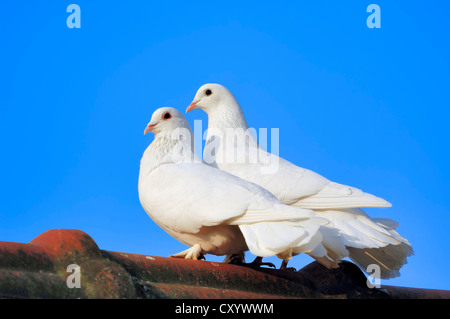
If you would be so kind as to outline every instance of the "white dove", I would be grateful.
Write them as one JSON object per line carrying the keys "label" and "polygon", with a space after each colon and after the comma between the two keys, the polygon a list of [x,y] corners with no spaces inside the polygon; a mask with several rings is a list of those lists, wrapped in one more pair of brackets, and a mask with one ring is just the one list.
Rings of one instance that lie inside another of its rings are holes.
{"label": "white dove", "polygon": [[[414,253],[410,243],[396,232],[397,222],[387,219],[372,219],[359,207],[391,207],[390,203],[380,198],[364,192],[359,189],[333,182],[310,170],[299,167],[284,159],[269,153],[260,147],[248,126],[241,108],[233,94],[224,86],[217,84],[204,84],[197,92],[186,112],[199,108],[208,114],[208,131],[203,160],[208,164],[259,185],[272,193],[281,201],[291,206],[312,209],[316,214],[329,220],[329,226],[339,230],[340,237],[324,237],[323,242],[329,249],[335,244],[335,259],[348,257],[364,270],[371,264],[378,264],[381,269],[381,278],[391,278],[399,276],[399,270],[406,262],[406,258]],[[342,249],[342,243],[338,240],[343,240],[344,249]]]}
{"label": "white dove", "polygon": [[275,255],[287,262],[292,255],[305,252],[326,266],[331,267],[337,264],[330,258],[321,243],[322,237],[320,230],[321,224],[326,222],[323,218],[319,218],[310,210],[285,205],[269,192],[257,185],[203,163],[195,153],[192,131],[185,117],[174,108],[164,107],[155,111],[143,134],[150,132],[155,133],[155,139],[145,151],[141,160],[138,186],[141,205],[154,222],[170,235],[191,248],[171,256],[192,259],[201,259],[204,254],[224,255],[239,254],[248,250],[260,257]]}

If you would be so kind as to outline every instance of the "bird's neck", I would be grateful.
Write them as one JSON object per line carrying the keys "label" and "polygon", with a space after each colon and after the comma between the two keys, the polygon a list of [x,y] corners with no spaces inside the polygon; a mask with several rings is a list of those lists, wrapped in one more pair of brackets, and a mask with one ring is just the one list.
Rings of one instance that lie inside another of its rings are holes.
{"label": "bird's neck", "polygon": [[[222,130],[231,129],[239,129],[248,130],[248,125],[244,115],[237,101],[228,101],[207,113],[208,114],[208,127]],[[228,110],[225,112],[222,110]]]}
{"label": "bird's neck", "polygon": [[183,134],[163,134],[161,133],[156,135],[154,140],[145,151],[141,161],[141,174],[149,174],[155,169],[165,164],[184,163],[194,163],[201,162],[195,151],[192,131],[188,130],[190,134],[181,133]]}
{"label": "bird's neck", "polygon": [[[248,152],[250,150],[258,149],[259,146],[255,137],[251,129],[249,128],[239,104],[236,104],[225,107],[221,107],[208,113],[208,130],[205,147],[203,154],[203,159],[213,166],[220,167],[220,163],[227,155],[229,151],[236,151],[243,154]],[[221,112],[224,108],[228,112]]]}

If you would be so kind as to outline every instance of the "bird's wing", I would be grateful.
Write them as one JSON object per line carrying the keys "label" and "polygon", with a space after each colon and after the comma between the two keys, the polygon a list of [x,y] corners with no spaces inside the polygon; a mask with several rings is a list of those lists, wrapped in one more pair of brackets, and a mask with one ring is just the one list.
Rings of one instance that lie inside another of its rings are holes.
{"label": "bird's wing", "polygon": [[195,164],[188,163],[184,164],[169,164],[163,165],[153,171],[140,186],[140,199],[148,214],[158,223],[179,232],[197,233],[202,226],[212,226],[224,223],[228,220],[243,215],[250,203],[252,196],[241,187],[233,183],[221,174],[214,174],[215,169],[199,163]]}
{"label": "bird's wing", "polygon": [[[219,168],[248,181],[255,183],[266,189],[276,196],[282,203],[290,204],[297,201],[301,198],[318,193],[324,187],[330,182],[327,179],[312,171],[297,166],[273,154],[266,152],[262,149],[258,149],[258,159],[238,162],[222,162],[217,163]],[[234,151],[239,154],[240,150]]]}
{"label": "bird's wing", "polygon": [[241,179],[224,171],[210,168],[211,171],[209,175],[220,176],[225,180],[232,181],[234,185],[239,185],[241,188],[241,192],[248,192],[251,199],[245,213],[234,218],[227,220],[230,225],[237,225],[242,232],[249,248],[252,253],[259,256],[268,256],[276,254],[284,254],[289,255],[293,253],[310,252],[316,251],[315,257],[320,258],[324,257],[320,251],[316,248],[321,245],[322,235],[320,232],[320,226],[329,223],[327,219],[318,217],[313,211],[290,206],[284,204],[280,201],[270,192],[256,184]]}
{"label": "bird's wing", "polygon": [[294,206],[312,209],[334,209],[347,208],[370,207],[376,207],[385,208],[393,206],[388,202],[381,198],[364,192],[357,188],[332,182],[329,182],[323,189],[316,194],[299,199],[296,203],[293,203]]}
{"label": "bird's wing", "polygon": [[[152,172],[145,181],[140,192],[140,199],[150,216],[154,218],[156,222],[177,231],[196,233],[203,226],[212,226],[222,224],[236,225],[251,224],[259,222],[290,221],[296,221],[309,219],[315,216],[312,211],[286,206],[268,191],[255,184],[243,180],[226,172],[198,163],[180,163],[163,165]],[[318,219],[319,223],[324,221]]]}
{"label": "bird's wing", "polygon": [[[279,157],[279,169],[273,178],[278,182],[273,184],[276,192],[280,194],[279,198],[284,202],[299,207],[311,209],[326,209],[331,208],[335,209],[342,208],[375,207],[391,207],[390,203],[383,199],[364,192],[357,188],[329,181],[328,179],[310,170],[299,167],[290,162]],[[276,161],[277,156],[272,154],[269,160]]]}
{"label": "bird's wing", "polygon": [[[250,161],[243,163],[218,163],[219,168],[259,185],[268,190],[284,203],[298,207],[310,209],[326,209],[331,208],[335,209],[344,208],[369,207],[389,207],[392,205],[383,199],[364,192],[357,188],[332,182],[319,174],[307,169],[299,167],[288,161],[273,154],[268,153],[260,149],[258,151],[258,159],[252,162]],[[239,153],[240,149],[235,152]]]}

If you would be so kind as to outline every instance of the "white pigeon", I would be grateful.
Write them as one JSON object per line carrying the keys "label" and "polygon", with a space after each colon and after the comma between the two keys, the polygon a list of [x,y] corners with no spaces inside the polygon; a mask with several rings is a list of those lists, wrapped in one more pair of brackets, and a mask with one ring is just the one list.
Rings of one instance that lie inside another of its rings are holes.
{"label": "white pigeon", "polygon": [[410,243],[394,230],[398,225],[394,220],[370,218],[360,207],[391,207],[390,203],[380,198],[364,192],[359,189],[333,182],[310,170],[302,168],[261,148],[248,126],[241,108],[233,94],[224,86],[217,84],[204,84],[197,92],[186,112],[199,108],[208,114],[208,131],[203,160],[210,165],[257,184],[271,192],[281,201],[291,206],[312,209],[319,216],[326,218],[330,221],[329,226],[339,230],[340,237],[324,237],[323,242],[329,249],[335,244],[335,258],[348,257],[365,271],[370,264],[378,264],[381,269],[381,278],[391,278],[399,276],[399,270],[406,262],[407,257],[413,254]]}
{"label": "white pigeon", "polygon": [[260,257],[276,255],[286,263],[292,255],[305,252],[329,268],[338,264],[327,256],[326,250],[322,245],[321,224],[326,223],[325,219],[318,217],[310,210],[285,205],[269,192],[257,185],[203,163],[196,154],[193,142],[193,135],[189,124],[184,116],[174,108],[164,107],[155,111],[143,134],[151,131],[156,137],[145,151],[141,160],[138,186],[141,205],[154,222],[170,235],[191,248],[171,256],[190,259],[201,259],[204,254],[224,255],[239,254],[248,250]]}

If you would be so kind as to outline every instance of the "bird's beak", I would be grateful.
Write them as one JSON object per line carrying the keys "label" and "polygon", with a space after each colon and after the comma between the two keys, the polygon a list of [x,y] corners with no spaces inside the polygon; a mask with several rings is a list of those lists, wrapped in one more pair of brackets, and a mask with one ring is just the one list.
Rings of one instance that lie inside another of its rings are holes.
{"label": "bird's beak", "polygon": [[157,124],[158,123],[152,123],[150,122],[147,126],[144,131],[144,135],[148,133],[148,132],[152,132],[152,131]]}
{"label": "bird's beak", "polygon": [[185,112],[187,113],[196,108],[197,102],[198,104],[200,100],[194,100],[187,108]]}

